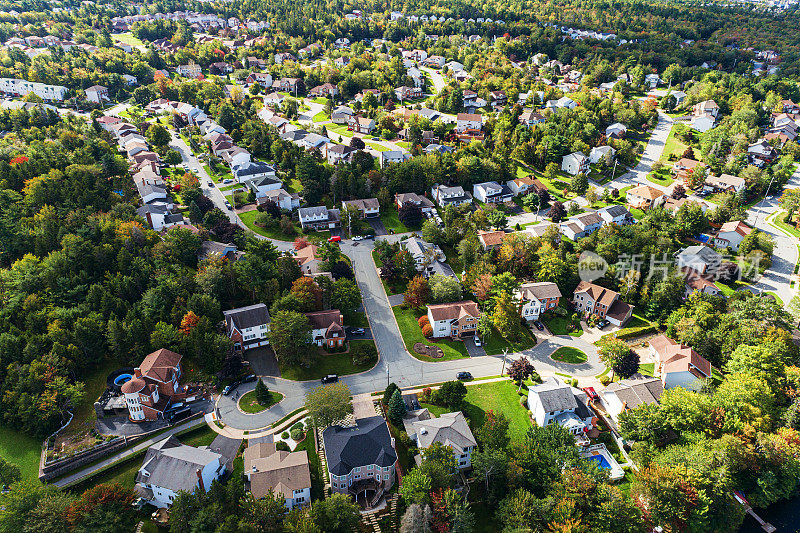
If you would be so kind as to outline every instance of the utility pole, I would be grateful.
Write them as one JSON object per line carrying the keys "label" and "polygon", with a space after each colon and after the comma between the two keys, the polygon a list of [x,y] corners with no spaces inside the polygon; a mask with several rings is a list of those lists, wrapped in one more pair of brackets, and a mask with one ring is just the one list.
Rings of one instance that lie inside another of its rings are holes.
{"label": "utility pole", "polygon": [[504,373],[504,369],[506,362],[506,357],[508,349],[506,347],[503,351],[503,361],[502,365],[501,372],[500,376],[502,377]]}

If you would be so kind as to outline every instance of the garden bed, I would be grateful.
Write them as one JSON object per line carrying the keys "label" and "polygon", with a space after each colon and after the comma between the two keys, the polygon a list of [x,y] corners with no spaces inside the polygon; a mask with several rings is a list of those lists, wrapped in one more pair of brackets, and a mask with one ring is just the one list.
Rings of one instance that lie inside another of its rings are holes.
{"label": "garden bed", "polygon": [[436,346],[433,346],[417,342],[419,343],[415,343],[413,349],[415,353],[429,357],[438,359],[444,356],[442,349]]}

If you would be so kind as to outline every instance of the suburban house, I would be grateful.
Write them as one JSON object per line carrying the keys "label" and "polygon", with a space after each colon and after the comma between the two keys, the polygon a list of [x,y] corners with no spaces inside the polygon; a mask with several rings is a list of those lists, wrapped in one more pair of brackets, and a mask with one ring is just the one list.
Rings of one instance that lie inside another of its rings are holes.
{"label": "suburban house", "polygon": [[601,319],[605,319],[614,325],[621,326],[629,319],[632,314],[633,307],[620,300],[617,292],[611,290],[589,282],[581,281],[576,288],[573,295],[573,302],[578,312],[594,315]]}
{"label": "suburban house", "polygon": [[201,244],[201,248],[198,254],[198,261],[202,261],[209,258],[221,258],[230,261],[236,261],[245,255],[245,252],[238,251],[237,246],[233,243],[223,243],[207,240]]}
{"label": "suburban house", "polygon": [[741,191],[745,188],[746,184],[745,179],[724,173],[719,176],[715,176],[711,175],[707,176],[704,182],[704,189],[710,191],[728,191],[737,193]]}
{"label": "suburban house", "polygon": [[665,195],[660,190],[648,185],[642,185],[626,191],[626,200],[629,206],[645,210],[652,206],[654,202]]}
{"label": "suburban house", "polygon": [[369,198],[365,199],[347,200],[342,202],[343,210],[348,207],[354,208],[358,210],[362,218],[374,218],[380,216],[380,206],[377,198]]}
{"label": "suburban house", "polygon": [[518,120],[519,120],[520,124],[530,127],[531,126],[543,123],[546,121],[545,117],[539,113],[533,110],[526,110],[521,113]]}
{"label": "suburban house", "polygon": [[450,186],[435,184],[431,190],[431,194],[434,200],[442,209],[448,205],[455,205],[472,204],[472,198],[470,194],[464,191],[464,189],[460,186]]}
{"label": "suburban house", "polygon": [[415,193],[395,193],[395,204],[398,209],[406,203],[410,203],[420,207],[423,213],[429,213],[433,211],[435,206],[431,200],[424,196],[421,196]]}
{"label": "suburban house", "polygon": [[259,206],[269,201],[276,203],[281,210],[292,211],[300,206],[300,196],[296,193],[289,193],[280,187],[279,189],[270,190],[264,191],[260,198],[257,198],[256,202]]}
{"label": "suburban house", "polygon": [[169,350],[161,349],[146,356],[139,367],[135,367],[132,379],[124,383],[121,388],[129,413],[129,419],[135,422],[156,420],[164,417],[164,412],[173,401],[173,397],[179,394],[181,371],[180,362],[183,356]]}
{"label": "suburban house", "polygon": [[328,348],[342,347],[345,343],[346,339],[345,331],[343,325],[343,316],[338,309],[331,309],[331,310],[311,312],[305,314],[311,325],[312,331],[312,342],[319,346],[325,346]]}
{"label": "suburban house", "polygon": [[589,160],[590,164],[596,164],[602,161],[605,161],[609,153],[612,160],[616,152],[613,147],[605,145],[598,147],[592,148],[589,155]]}
{"label": "suburban house", "polygon": [[175,436],[170,436],[147,448],[142,466],[136,474],[134,490],[138,496],[157,508],[167,508],[172,504],[177,494],[182,491],[192,493],[199,489],[207,493],[213,482],[221,477],[226,470],[221,454],[208,450],[182,444]]}
{"label": "suburban house", "polygon": [[585,174],[589,172],[589,158],[581,152],[574,152],[563,157],[562,161],[561,170],[572,175],[576,175],[581,173]]}
{"label": "suburban house", "polygon": [[249,445],[243,452],[244,465],[244,473],[249,485],[249,490],[253,498],[257,500],[273,493],[284,498],[286,507],[292,509],[310,504],[311,500],[311,480],[308,456],[306,450],[293,452],[277,450],[274,442],[267,443],[263,442]]}
{"label": "suburban house", "polygon": [[453,452],[456,464],[461,469],[471,468],[471,453],[479,448],[477,442],[462,412],[444,413],[437,417],[432,417],[427,408],[408,412],[402,421],[409,437],[415,442],[420,450],[425,450],[433,444],[438,443],[450,448]]}
{"label": "suburban house", "polygon": [[402,86],[395,89],[395,95],[399,101],[414,99],[421,97],[423,93],[422,94],[421,83],[420,86],[411,87],[409,86]]}
{"label": "suburban house", "polygon": [[687,95],[685,92],[681,91],[675,91],[668,94],[671,96],[675,99],[675,103],[676,107],[682,105]]}
{"label": "suburban house", "polygon": [[620,139],[624,137],[627,131],[627,127],[623,124],[619,122],[612,124],[605,129],[605,134],[606,138]]}
{"label": "suburban house", "polygon": [[310,244],[298,250],[293,254],[300,267],[303,274],[307,276],[312,276],[320,273],[322,260],[316,253],[319,248],[315,245]]}
{"label": "suburban house", "polygon": [[394,485],[395,471],[398,457],[394,447],[394,441],[384,418],[378,415],[365,418],[356,418],[354,426],[333,425],[326,428],[322,433],[322,438],[331,485],[333,492],[346,494],[356,498],[362,494],[366,495],[368,491],[374,491],[373,499],[369,503],[377,503],[386,491]]}
{"label": "suburban house", "polygon": [[257,347],[269,345],[270,317],[267,306],[261,303],[243,307],[234,309],[223,312],[227,335],[234,341],[234,351],[243,351]]}
{"label": "suburban house", "polygon": [[461,301],[450,303],[429,305],[427,313],[428,318],[433,330],[433,337],[437,338],[444,337],[449,337],[453,339],[459,339],[464,336],[474,336],[476,333],[477,325],[481,315],[478,305],[473,301]]}
{"label": "suburban house", "polygon": [[540,191],[547,190],[546,186],[532,175],[525,176],[522,176],[510,181],[506,184],[515,195],[526,194]]}
{"label": "suburban house", "polygon": [[537,320],[541,314],[558,306],[560,299],[562,295],[557,285],[551,282],[528,282],[520,285],[515,295],[521,304],[521,315],[525,320],[530,321]]}
{"label": "suburban house", "polygon": [[691,121],[692,128],[696,130],[701,133],[704,133],[714,128],[716,124],[716,119],[714,116],[707,114],[702,115],[694,116]]}
{"label": "suburban house", "polygon": [[380,165],[382,169],[391,164],[401,163],[411,158],[411,154],[406,153],[399,150],[386,150],[380,152]]}
{"label": "suburban house", "polygon": [[184,216],[180,213],[172,213],[170,206],[159,203],[152,204],[146,204],[136,209],[137,215],[145,219],[150,227],[155,231],[160,231],[185,222]]}
{"label": "suburban house", "polygon": [[375,129],[375,121],[367,117],[359,115],[353,115],[348,120],[348,130],[364,134],[371,134]]}
{"label": "suburban house", "polygon": [[455,131],[458,133],[464,133],[472,131],[481,132],[483,123],[482,120],[482,115],[478,114],[462,113],[458,113],[456,119],[456,127]]}
{"label": "suburban house", "polygon": [[716,118],[718,114],[720,109],[717,103],[713,100],[705,100],[707,101],[700,102],[694,105],[693,110],[693,115],[696,116],[709,115]]}
{"label": "suburban house", "polygon": [[590,212],[579,215],[568,220],[561,224],[561,232],[573,241],[587,236],[603,226],[604,222],[602,218],[595,212]]}
{"label": "suburban house", "polygon": [[610,205],[596,211],[596,212],[605,224],[609,224],[613,223],[619,225],[629,224],[633,222],[633,218],[629,211],[623,205]]}
{"label": "suburban house", "polygon": [[623,412],[645,404],[658,404],[665,387],[659,378],[642,376],[625,379],[611,383],[601,394],[602,402],[607,412],[615,422],[619,423],[619,415]]}
{"label": "suburban house", "polygon": [[508,186],[501,185],[495,181],[473,184],[473,194],[474,198],[484,203],[501,203],[512,199],[515,196]]}
{"label": "suburban house", "polygon": [[257,84],[263,88],[271,88],[273,83],[273,79],[270,73],[253,72],[249,74],[244,83],[248,87],[252,86],[253,84]]}
{"label": "suburban house", "polygon": [[664,335],[659,335],[649,340],[649,352],[655,363],[654,376],[660,377],[665,389],[670,389],[676,387],[682,387],[688,389],[698,389],[702,379],[710,378],[712,374],[711,364],[690,347],[679,343]]}
{"label": "suburban house", "polygon": [[489,231],[478,230],[477,235],[478,235],[478,239],[484,251],[492,250],[500,247],[507,234],[503,230]]}
{"label": "suburban house", "polygon": [[201,66],[191,60],[189,63],[184,65],[180,65],[176,68],[176,72],[181,76],[191,78],[199,78],[202,74],[202,70]]}
{"label": "suburban house", "polygon": [[346,163],[350,162],[352,159],[352,155],[356,150],[356,149],[344,144],[326,144],[326,159],[331,165],[335,165],[342,161]]}
{"label": "suburban house", "polygon": [[702,245],[692,245],[681,250],[676,254],[677,264],[679,269],[683,269],[687,268],[695,271],[702,275],[714,275],[722,262],[722,256],[710,247]]}
{"label": "suburban house", "polygon": [[350,121],[348,120],[356,114],[352,108],[345,106],[339,106],[332,110],[331,115],[331,121],[336,124],[346,124]]}
{"label": "suburban house", "polygon": [[243,183],[262,178],[271,178],[273,185],[268,190],[272,190],[280,188],[282,184],[280,180],[276,176],[276,172],[274,167],[264,162],[258,161],[247,161],[240,164],[232,165],[231,172],[238,183]]}
{"label": "suburban house", "polygon": [[425,241],[417,237],[412,237],[400,241],[401,247],[409,252],[416,265],[417,270],[424,271],[430,268],[431,264],[437,261],[445,261],[447,258],[439,246]]}
{"label": "suburban house", "polygon": [[309,96],[315,97],[332,98],[338,95],[339,91],[337,86],[330,83],[326,83],[313,87],[309,92]]}
{"label": "suburban house", "polygon": [[541,428],[553,423],[557,423],[569,431],[573,436],[585,438],[585,434],[596,427],[597,419],[592,411],[585,402],[584,393],[576,390],[555,377],[550,377],[542,383],[529,388],[528,405],[533,414],[534,419]]}
{"label": "suburban house", "polygon": [[86,98],[89,101],[95,103],[101,103],[110,99],[109,94],[108,88],[103,86],[95,85],[90,87],[85,90]]}
{"label": "suburban house", "polygon": [[730,221],[723,224],[715,237],[715,246],[722,248],[729,247],[734,251],[738,251],[739,246],[744,238],[752,232],[752,228],[741,221]]}
{"label": "suburban house", "polygon": [[748,158],[748,163],[762,168],[765,164],[771,163],[778,155],[778,151],[764,139],[761,139],[755,143],[749,145],[747,150]]}
{"label": "suburban house", "polygon": [[332,229],[340,225],[340,210],[336,209],[329,209],[325,206],[319,206],[315,207],[301,208],[298,212],[300,224],[303,229],[308,228],[316,230],[323,230]]}

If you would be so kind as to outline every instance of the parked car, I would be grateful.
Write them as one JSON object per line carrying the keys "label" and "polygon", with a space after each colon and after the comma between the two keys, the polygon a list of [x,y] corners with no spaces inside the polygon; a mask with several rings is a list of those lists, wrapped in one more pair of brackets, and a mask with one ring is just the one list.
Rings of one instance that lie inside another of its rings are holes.
{"label": "parked car", "polygon": [[233,183],[233,179],[229,178],[223,180],[223,184],[228,184]]}
{"label": "parked car", "polygon": [[587,396],[590,401],[599,401],[600,399],[599,395],[595,390],[593,387],[587,387],[583,389]]}
{"label": "parked car", "polygon": [[168,416],[168,421],[170,423],[184,419],[191,415],[191,408],[187,407],[171,412]]}
{"label": "parked car", "polygon": [[257,376],[253,374],[251,374],[244,378],[241,382],[243,383],[247,383],[254,382],[257,380]]}
{"label": "parked car", "polygon": [[543,325],[540,321],[537,320],[533,322],[535,326],[539,331],[543,331],[544,330],[544,326]]}
{"label": "parked car", "polygon": [[338,375],[334,374],[324,376],[321,380],[321,384],[328,384],[338,382]]}
{"label": "parked car", "polygon": [[353,239],[351,240],[356,241],[360,241],[364,239],[366,237],[358,235],[351,238]]}
{"label": "parked car", "polygon": [[239,383],[240,382],[235,382],[228,385],[223,389],[222,394],[225,396],[229,395],[238,387]]}
{"label": "parked car", "polygon": [[481,342],[480,338],[476,337],[473,338],[475,346],[479,347],[482,346],[482,342]]}
{"label": "parked car", "polygon": [[229,201],[225,201],[225,206],[228,210],[232,210],[232,207]]}
{"label": "parked car", "polygon": [[376,141],[380,141],[382,140],[378,137],[374,137],[370,140]]}
{"label": "parked car", "polygon": [[365,331],[363,328],[355,328],[351,330],[351,334],[354,335],[364,335]]}
{"label": "parked car", "polygon": [[610,322],[604,318],[597,323],[597,327],[598,329],[602,329],[610,325]]}
{"label": "parked car", "polygon": [[467,381],[473,379],[472,375],[470,372],[466,371],[462,371],[457,373],[457,379],[463,381]]}
{"label": "parked car", "polygon": [[341,237],[339,236],[333,236],[328,239],[328,242],[332,242],[332,243],[341,241]]}

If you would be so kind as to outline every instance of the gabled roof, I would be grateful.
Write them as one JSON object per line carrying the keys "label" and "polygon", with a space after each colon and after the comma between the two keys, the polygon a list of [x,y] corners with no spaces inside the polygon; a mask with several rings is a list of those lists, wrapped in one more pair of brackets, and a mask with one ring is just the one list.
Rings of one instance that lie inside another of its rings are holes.
{"label": "gabled roof", "polygon": [[234,326],[239,330],[270,323],[270,317],[267,306],[261,303],[222,312],[229,330]]}
{"label": "gabled roof", "polygon": [[459,412],[445,413],[436,418],[418,421],[411,423],[416,434],[418,446],[425,449],[437,442],[450,447],[455,452],[461,454],[468,448],[477,447],[477,442],[470,429],[463,414]]}
{"label": "gabled roof", "polygon": [[544,411],[550,413],[558,411],[566,411],[578,409],[578,402],[570,387],[556,378],[552,377],[547,379],[542,383],[534,386],[529,389],[529,394],[537,396],[543,407]]}
{"label": "gabled roof", "polygon": [[386,421],[380,416],[356,419],[356,427],[331,426],[325,429],[322,436],[329,470],[333,475],[346,475],[356,467],[364,466],[372,464],[382,467],[390,467],[396,463],[397,457]]}
{"label": "gabled roof", "polygon": [[496,246],[501,244],[505,238],[506,234],[503,230],[489,232],[480,230],[478,232],[478,240],[482,243],[484,247]]}
{"label": "gabled roof", "polygon": [[[182,491],[193,492],[198,484],[198,477],[197,472],[216,460],[221,460],[221,455],[207,450],[181,444],[174,436],[170,437],[150,447],[146,453],[142,467],[136,477],[137,483],[148,483],[156,487],[169,489],[175,492]],[[150,476],[145,476],[143,472],[148,472]],[[206,491],[211,487],[205,487]]]}
{"label": "gabled roof", "polygon": [[306,313],[305,315],[309,321],[313,329],[327,329],[334,325],[342,326],[342,322],[341,320],[342,316],[340,310],[336,309],[329,310]]}
{"label": "gabled roof", "polygon": [[306,451],[291,452],[276,450],[275,443],[258,443],[249,445],[244,452],[244,461],[245,473],[251,476],[250,491],[255,499],[264,498],[271,490],[285,498],[293,498],[293,491],[312,487],[308,457]]}
{"label": "gabled roof", "polygon": [[462,301],[442,304],[429,305],[428,310],[435,321],[450,320],[460,319],[466,316],[470,316],[478,319],[481,315],[478,304],[473,301],[466,300]]}
{"label": "gabled roof", "polygon": [[562,296],[560,290],[556,284],[551,282],[529,282],[521,285],[520,284],[519,291],[522,300],[530,300],[535,299],[540,300],[552,298],[558,298]]}
{"label": "gabled roof", "polygon": [[139,366],[142,375],[148,377],[164,382],[170,381],[175,370],[178,366],[183,356],[166,349],[161,349],[146,356]]}
{"label": "gabled roof", "polygon": [[612,383],[603,392],[603,394],[614,394],[627,409],[632,409],[640,405],[658,403],[664,390],[663,384],[660,379],[652,377],[642,377],[638,378],[631,378]]}
{"label": "gabled roof", "polygon": [[574,294],[585,293],[594,301],[607,306],[611,305],[618,296],[616,292],[586,281],[581,281],[575,289]]}
{"label": "gabled roof", "polygon": [[752,228],[748,226],[748,225],[741,221],[730,221],[723,224],[720,228],[719,233],[734,232],[738,233],[742,236],[747,236],[752,232]]}
{"label": "gabled roof", "polygon": [[711,364],[689,346],[678,343],[663,334],[650,339],[649,343],[657,355],[659,360],[663,365],[663,373],[691,371],[692,367],[698,370],[707,377],[711,376],[712,370]]}
{"label": "gabled roof", "polygon": [[661,191],[655,188],[648,185],[642,185],[629,190],[626,195],[631,195],[646,199],[653,201],[665,195]]}

